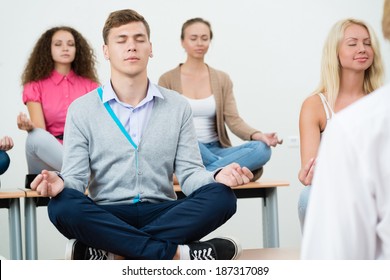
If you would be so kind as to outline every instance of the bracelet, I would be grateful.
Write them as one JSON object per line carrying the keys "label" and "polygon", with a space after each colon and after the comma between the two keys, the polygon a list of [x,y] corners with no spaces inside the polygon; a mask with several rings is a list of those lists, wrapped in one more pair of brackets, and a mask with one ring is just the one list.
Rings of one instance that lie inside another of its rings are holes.
{"label": "bracelet", "polygon": [[64,179],[61,174],[60,172],[56,171],[54,171],[57,175],[59,177],[63,180],[61,181],[64,181]]}

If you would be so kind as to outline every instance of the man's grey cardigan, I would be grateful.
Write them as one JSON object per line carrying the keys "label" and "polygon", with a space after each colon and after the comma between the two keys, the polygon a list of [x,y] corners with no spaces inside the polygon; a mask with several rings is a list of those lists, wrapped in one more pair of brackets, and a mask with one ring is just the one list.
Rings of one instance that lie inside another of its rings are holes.
{"label": "man's grey cardigan", "polygon": [[130,143],[109,114],[99,97],[97,90],[91,92],[75,100],[69,108],[66,121],[64,136],[64,159],[61,174],[64,179],[65,187],[76,189],[84,193],[89,186],[89,196],[98,204],[108,204],[133,203],[133,199],[139,195],[141,201],[158,202],[177,199],[173,188],[172,178],[174,171],[178,178],[184,193],[188,195],[205,184],[214,182],[214,173],[206,171],[203,167],[192,117],[192,112],[188,103],[180,94],[162,87],[158,87],[164,98],[155,97],[152,113],[144,131],[137,150]]}

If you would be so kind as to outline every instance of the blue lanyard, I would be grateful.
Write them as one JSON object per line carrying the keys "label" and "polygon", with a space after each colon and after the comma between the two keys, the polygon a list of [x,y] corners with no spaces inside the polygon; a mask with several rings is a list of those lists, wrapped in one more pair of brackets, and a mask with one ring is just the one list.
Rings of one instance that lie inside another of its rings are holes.
{"label": "blue lanyard", "polygon": [[[134,142],[129,134],[114,112],[113,111],[108,102],[103,103],[103,104],[106,109],[111,117],[120,129],[127,139],[135,149],[136,163],[136,169],[138,173],[138,147]],[[101,101],[103,101],[103,91],[101,87],[100,86],[97,90]],[[134,198],[133,199],[133,203],[137,203],[141,201],[140,194],[139,194]]]}
{"label": "blue lanyard", "polygon": [[[108,102],[103,103],[103,104],[106,109],[111,117],[120,129],[121,131],[134,148],[136,150],[138,150],[138,146],[136,145],[127,131],[116,115],[113,111]],[[97,87],[98,94],[102,102],[102,100],[103,91],[101,87],[100,86],[98,89]]]}

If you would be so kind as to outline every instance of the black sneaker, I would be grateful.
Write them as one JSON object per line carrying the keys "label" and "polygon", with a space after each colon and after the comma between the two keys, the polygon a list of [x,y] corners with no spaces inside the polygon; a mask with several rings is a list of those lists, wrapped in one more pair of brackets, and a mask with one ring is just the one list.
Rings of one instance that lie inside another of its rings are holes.
{"label": "black sneaker", "polygon": [[66,247],[65,260],[108,260],[110,254],[107,252],[103,250],[90,247],[89,247],[78,240],[72,239],[70,240],[69,240]]}
{"label": "black sneaker", "polygon": [[195,242],[188,244],[190,251],[190,256],[191,260],[233,260],[239,257],[242,251],[241,246],[237,241],[232,238],[226,237],[221,237],[217,238],[214,238],[207,241],[201,241]]}

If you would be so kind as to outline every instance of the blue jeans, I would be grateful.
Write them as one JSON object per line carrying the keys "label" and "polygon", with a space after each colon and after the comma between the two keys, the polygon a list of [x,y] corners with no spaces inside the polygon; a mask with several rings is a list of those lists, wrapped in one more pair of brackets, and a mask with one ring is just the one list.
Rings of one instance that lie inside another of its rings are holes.
{"label": "blue jeans", "polygon": [[237,199],[233,191],[228,187],[219,183],[211,183],[200,188],[184,199],[154,203],[142,202],[131,204],[98,205],[82,193],[73,189],[66,188],[58,195],[50,200],[48,207],[49,218],[58,230],[66,237],[70,239],[76,239],[89,246],[105,250],[129,259],[172,259],[176,252],[177,246],[199,240],[226,222],[236,211],[236,205]]}
{"label": "blue jeans", "polygon": [[301,192],[300,195],[298,203],[298,212],[301,229],[302,233],[303,231],[303,230],[305,219],[308,203],[310,196],[311,186],[305,186]]}
{"label": "blue jeans", "polygon": [[10,163],[10,159],[8,155],[5,151],[1,150],[0,151],[0,175],[1,175],[6,172],[6,171],[8,168]]}
{"label": "blue jeans", "polygon": [[203,162],[207,170],[212,171],[225,166],[231,163],[236,162],[241,166],[245,166],[252,171],[259,169],[265,165],[269,160],[271,156],[271,148],[262,141],[249,141],[242,144],[238,146],[225,148],[221,146],[220,141],[205,144],[198,142]]}

